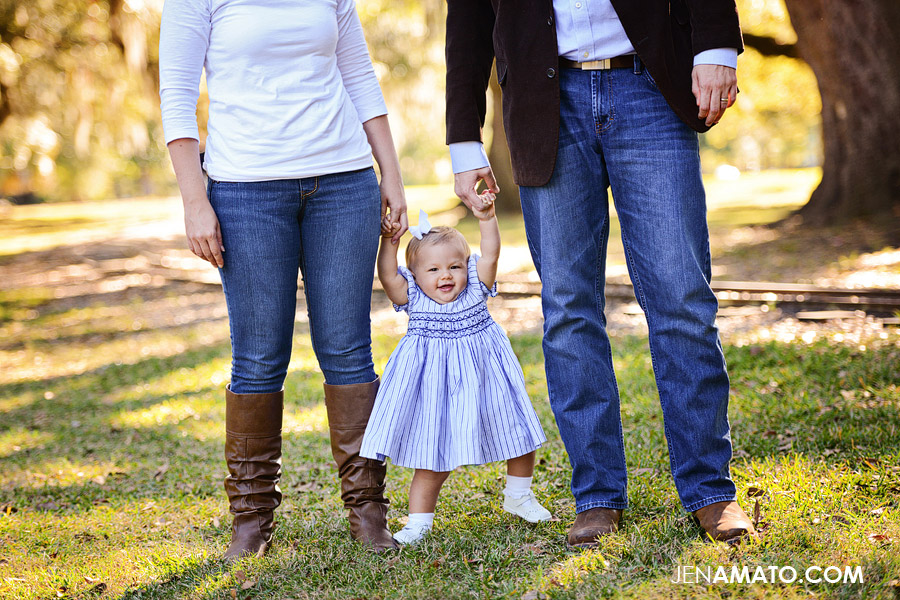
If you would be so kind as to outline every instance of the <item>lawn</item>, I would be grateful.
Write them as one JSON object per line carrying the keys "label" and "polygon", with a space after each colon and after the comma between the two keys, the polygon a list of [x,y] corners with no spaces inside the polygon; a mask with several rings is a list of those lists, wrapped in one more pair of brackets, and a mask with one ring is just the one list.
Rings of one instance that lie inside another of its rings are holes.
{"label": "lawn", "polygon": [[[274,546],[267,556],[226,567],[216,559],[228,543],[230,522],[223,490],[224,388],[230,367],[227,319],[215,275],[184,251],[176,200],[142,199],[104,203],[12,207],[0,222],[0,599],[363,598],[900,598],[900,331],[868,318],[808,325],[776,310],[723,319],[723,341],[733,386],[730,413],[736,455],[732,468],[740,502],[757,521],[762,536],[735,546],[704,542],[690,516],[681,509],[671,477],[646,337],[640,328],[611,325],[622,404],[631,504],[619,533],[605,537],[597,550],[569,551],[563,542],[575,508],[568,486],[570,468],[548,404],[535,302],[500,300],[494,313],[510,333],[549,443],[539,450],[534,491],[555,515],[553,522],[531,526],[501,511],[502,465],[465,468],[450,477],[438,506],[435,530],[423,545],[384,556],[374,556],[349,539],[330,455],[322,389],[303,310],[298,311],[294,351],[286,386],[283,504],[278,513]],[[900,255],[883,223],[857,223],[829,231],[764,225],[789,213],[815,183],[816,173],[805,171],[710,183],[712,250],[720,278],[898,286]],[[373,298],[375,369],[381,371],[405,324],[378,292]],[[501,280],[530,277],[520,219],[502,223],[505,243]],[[391,529],[401,528],[411,471],[392,467],[387,474]],[[461,214],[443,201],[447,189],[411,190],[411,206],[450,210],[433,220],[456,221]],[[746,569],[756,582],[709,582],[695,574],[719,569]],[[849,569],[852,581],[826,581]],[[476,229],[465,219],[459,225],[467,234]],[[620,263],[612,249],[611,277]],[[693,571],[690,583],[672,580]]]}

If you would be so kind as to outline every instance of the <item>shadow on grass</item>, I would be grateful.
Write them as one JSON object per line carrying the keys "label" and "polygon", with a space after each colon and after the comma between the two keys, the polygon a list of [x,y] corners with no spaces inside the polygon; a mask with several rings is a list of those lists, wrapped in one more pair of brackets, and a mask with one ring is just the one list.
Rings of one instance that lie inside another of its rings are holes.
{"label": "shadow on grass", "polygon": [[[200,498],[219,493],[223,471],[224,405],[223,385],[201,380],[193,373],[228,355],[229,345],[220,344],[190,350],[173,356],[148,358],[129,364],[108,364],[81,374],[0,385],[0,397],[11,399],[15,406],[3,412],[0,439],[6,438],[7,449],[0,462],[8,483],[0,493],[1,502],[16,507],[42,507],[51,512],[89,511],[99,503],[120,503],[139,498],[194,495]],[[297,418],[322,403],[322,376],[318,371],[292,370],[286,382],[286,418]],[[327,464],[327,433],[313,430],[285,433],[286,451],[297,447],[304,463]],[[71,483],[56,470],[87,472],[84,477]]]}

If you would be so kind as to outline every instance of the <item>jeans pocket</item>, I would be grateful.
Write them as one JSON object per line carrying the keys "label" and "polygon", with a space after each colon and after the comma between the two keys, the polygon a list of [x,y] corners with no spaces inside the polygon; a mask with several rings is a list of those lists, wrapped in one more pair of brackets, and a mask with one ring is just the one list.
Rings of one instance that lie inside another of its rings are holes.
{"label": "jeans pocket", "polygon": [[646,81],[650,84],[653,88],[659,90],[655,80],[649,72],[645,65],[641,70],[641,73]]}

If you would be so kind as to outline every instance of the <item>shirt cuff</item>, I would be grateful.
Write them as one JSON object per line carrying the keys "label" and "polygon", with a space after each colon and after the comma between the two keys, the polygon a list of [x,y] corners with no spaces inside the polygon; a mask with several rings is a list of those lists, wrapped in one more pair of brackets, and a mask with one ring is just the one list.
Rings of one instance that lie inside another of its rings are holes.
{"label": "shirt cuff", "polygon": [[454,174],[486,167],[490,165],[482,142],[478,141],[464,141],[449,144],[452,166]]}
{"label": "shirt cuff", "polygon": [[737,69],[737,49],[733,48],[718,48],[708,50],[701,52],[694,56],[693,65],[695,66],[703,64],[719,65]]}

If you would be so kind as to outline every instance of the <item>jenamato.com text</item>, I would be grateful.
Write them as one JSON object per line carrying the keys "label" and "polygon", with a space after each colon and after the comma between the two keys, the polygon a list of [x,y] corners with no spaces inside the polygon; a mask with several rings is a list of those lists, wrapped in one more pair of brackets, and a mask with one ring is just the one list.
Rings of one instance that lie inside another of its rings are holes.
{"label": "jenamato.com text", "polygon": [[672,579],[672,583],[695,584],[714,584],[718,583],[733,584],[737,583],[756,584],[826,583],[830,584],[863,583],[864,578],[862,566],[811,566],[799,569],[791,566],[716,566],[678,565]]}

